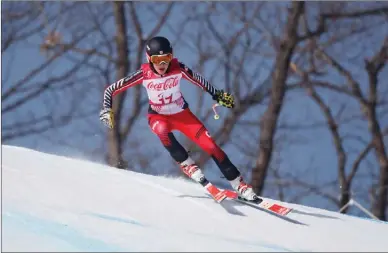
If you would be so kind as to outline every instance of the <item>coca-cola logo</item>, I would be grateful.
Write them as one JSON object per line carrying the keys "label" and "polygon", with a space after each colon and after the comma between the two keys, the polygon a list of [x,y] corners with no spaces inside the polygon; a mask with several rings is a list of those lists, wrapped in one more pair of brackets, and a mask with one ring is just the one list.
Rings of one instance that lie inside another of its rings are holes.
{"label": "coca-cola logo", "polygon": [[166,90],[170,89],[177,86],[179,82],[179,81],[178,77],[172,77],[167,79],[163,82],[157,83],[151,82],[147,85],[147,89],[159,91]]}

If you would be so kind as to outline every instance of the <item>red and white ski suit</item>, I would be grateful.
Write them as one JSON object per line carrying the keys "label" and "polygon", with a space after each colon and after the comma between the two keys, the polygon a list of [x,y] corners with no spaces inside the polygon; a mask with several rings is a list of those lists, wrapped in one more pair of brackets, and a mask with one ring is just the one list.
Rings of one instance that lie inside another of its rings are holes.
{"label": "red and white ski suit", "polygon": [[182,78],[183,78],[198,86],[213,96],[215,95],[217,90],[206,80],[201,76],[193,71],[175,57],[170,63],[165,75],[160,75],[154,72],[149,63],[142,64],[140,69],[110,85],[106,88],[104,93],[103,108],[112,108],[112,100],[115,95],[133,86],[142,84],[147,91],[149,100],[148,121],[150,128],[159,138],[172,157],[179,163],[185,161],[188,157],[188,153],[175,138],[172,132],[174,130],[180,131],[198,145],[212,157],[227,180],[232,180],[241,174],[232,163],[222,149],[216,144],[203,124],[190,110],[187,103],[184,98],[180,88]]}

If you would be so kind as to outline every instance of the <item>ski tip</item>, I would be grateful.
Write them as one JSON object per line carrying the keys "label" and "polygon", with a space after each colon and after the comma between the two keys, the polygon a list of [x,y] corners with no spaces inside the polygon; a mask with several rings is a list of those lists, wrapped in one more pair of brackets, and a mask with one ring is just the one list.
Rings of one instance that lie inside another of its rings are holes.
{"label": "ski tip", "polygon": [[221,203],[223,200],[227,198],[227,195],[225,193],[221,192],[220,193],[216,195],[215,199],[217,203]]}

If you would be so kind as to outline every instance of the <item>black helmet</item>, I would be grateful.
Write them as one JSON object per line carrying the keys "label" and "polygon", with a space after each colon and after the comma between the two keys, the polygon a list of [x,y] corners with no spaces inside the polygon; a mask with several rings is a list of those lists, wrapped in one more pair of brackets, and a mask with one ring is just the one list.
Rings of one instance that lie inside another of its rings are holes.
{"label": "black helmet", "polygon": [[155,37],[154,37],[147,42],[146,45],[146,52],[148,56],[156,55],[160,55],[164,54],[173,53],[173,50],[170,42],[167,38],[159,36]]}

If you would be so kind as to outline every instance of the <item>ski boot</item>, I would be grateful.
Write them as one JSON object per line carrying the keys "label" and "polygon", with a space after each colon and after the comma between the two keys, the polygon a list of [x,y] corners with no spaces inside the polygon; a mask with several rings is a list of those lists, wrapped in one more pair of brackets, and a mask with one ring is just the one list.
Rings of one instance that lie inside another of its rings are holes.
{"label": "ski boot", "polygon": [[244,182],[243,178],[240,176],[239,176],[235,179],[230,181],[230,183],[235,191],[238,193],[240,199],[242,199],[251,202],[259,203],[263,201],[260,197],[258,197],[256,193],[253,191],[252,186],[251,186]]}
{"label": "ski boot", "polygon": [[204,186],[208,183],[209,183],[205,177],[205,176],[201,170],[190,157],[183,162],[179,164],[182,170],[188,177],[192,179],[196,182],[199,183]]}
{"label": "ski boot", "polygon": [[213,198],[215,201],[219,203],[224,200],[227,196],[224,192],[219,190],[218,188],[208,181],[203,173],[199,167],[198,167],[190,157],[185,161],[179,164],[182,170],[185,174],[196,182],[202,185],[208,192]]}

